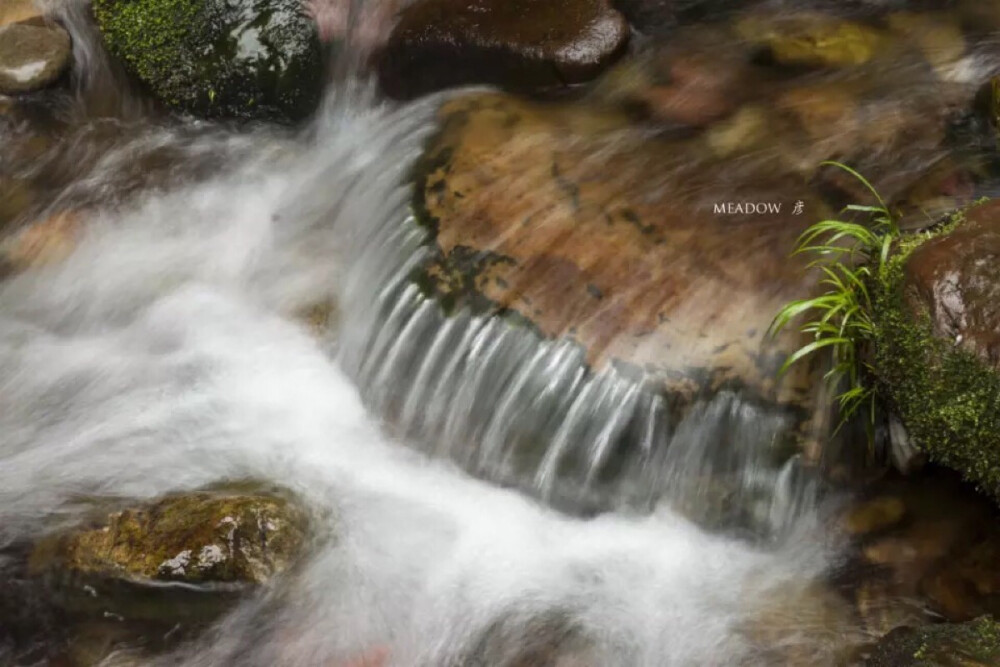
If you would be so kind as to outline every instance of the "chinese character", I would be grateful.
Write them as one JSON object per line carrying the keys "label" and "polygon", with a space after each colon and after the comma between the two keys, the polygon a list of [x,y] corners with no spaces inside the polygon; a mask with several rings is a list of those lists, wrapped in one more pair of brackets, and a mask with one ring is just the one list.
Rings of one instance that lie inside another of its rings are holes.
{"label": "chinese character", "polygon": [[801,199],[795,203],[793,211],[793,215],[801,215],[804,211],[804,203]]}

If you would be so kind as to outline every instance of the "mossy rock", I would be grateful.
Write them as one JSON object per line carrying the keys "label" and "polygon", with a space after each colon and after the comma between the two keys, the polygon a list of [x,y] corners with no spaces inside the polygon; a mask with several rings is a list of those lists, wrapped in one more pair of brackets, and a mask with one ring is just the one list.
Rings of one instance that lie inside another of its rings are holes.
{"label": "mossy rock", "polygon": [[313,22],[302,13],[300,0],[93,0],[94,13],[109,51],[160,100],[173,108],[205,117],[247,118],[286,121],[300,120],[314,111],[321,97],[324,77],[323,51]]}
{"label": "mossy rock", "polygon": [[902,628],[892,631],[881,640],[866,664],[870,667],[902,667],[917,666],[964,667],[1000,665],[1000,626],[990,617],[982,617],[969,623],[932,625],[916,629]]}
{"label": "mossy rock", "polygon": [[30,573],[47,581],[58,604],[73,612],[87,613],[101,609],[132,618],[161,619],[213,615],[228,606],[239,594],[266,583],[292,567],[305,549],[308,523],[305,510],[283,494],[266,491],[219,490],[181,494],[109,514],[95,523],[44,539],[36,545],[29,562]]}
{"label": "mossy rock", "polygon": [[879,392],[907,427],[910,435],[931,460],[955,470],[994,498],[1000,499],[1000,370],[997,332],[1000,325],[1000,263],[995,261],[1000,251],[1000,202],[991,202],[957,214],[949,224],[934,233],[917,235],[904,240],[885,268],[873,299],[877,333],[873,348],[873,363]]}

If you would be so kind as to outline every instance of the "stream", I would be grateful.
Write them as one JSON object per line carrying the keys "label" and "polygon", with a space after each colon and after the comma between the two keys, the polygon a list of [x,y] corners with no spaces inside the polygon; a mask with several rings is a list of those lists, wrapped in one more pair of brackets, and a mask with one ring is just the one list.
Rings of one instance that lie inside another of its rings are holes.
{"label": "stream", "polygon": [[[226,481],[255,480],[278,484],[302,499],[314,523],[305,561],[273,585],[245,599],[198,638],[136,663],[127,648],[111,654],[101,665],[304,665],[404,667],[664,667],[672,665],[851,664],[871,634],[847,603],[826,587],[846,560],[849,541],[833,522],[849,494],[832,488],[797,457],[776,460],[770,447],[790,428],[785,417],[731,388],[704,397],[677,422],[659,398],[613,367],[591,372],[580,348],[488,313],[447,313],[411,282],[414,268],[428,256],[428,234],[411,212],[413,170],[452,91],[401,104],[385,102],[365,74],[340,68],[315,119],[297,129],[168,118],[148,107],[111,65],[81,4],[56,10],[74,38],[73,98],[40,98],[25,119],[0,127],[0,149],[14,159],[2,166],[40,184],[34,219],[74,211],[58,261],[30,267],[0,281],[0,573],[20,546],[78,521],[98,499],[148,499]],[[0,641],[0,664],[43,664],[50,638],[22,633],[12,645]],[[711,507],[714,474],[729,480],[728,514],[720,520]],[[48,146],[30,146],[29,133],[37,126],[54,127]],[[614,454],[627,440],[632,453]]]}

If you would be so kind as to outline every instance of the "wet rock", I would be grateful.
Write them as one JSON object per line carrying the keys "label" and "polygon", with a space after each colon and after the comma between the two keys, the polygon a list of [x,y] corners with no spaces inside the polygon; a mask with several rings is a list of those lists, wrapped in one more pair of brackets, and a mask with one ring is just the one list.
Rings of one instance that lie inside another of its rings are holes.
{"label": "wet rock", "polygon": [[70,38],[67,32],[58,26],[44,25],[12,24],[0,27],[0,93],[15,94],[37,91],[55,82],[68,67],[70,56]]}
{"label": "wet rock", "polygon": [[929,312],[935,334],[973,353],[986,363],[1000,371],[1000,200],[971,209],[966,222],[953,232],[931,240],[915,250],[906,263],[906,278],[913,307]]}
{"label": "wet rock", "polygon": [[889,496],[883,496],[871,500],[852,509],[844,518],[843,525],[845,530],[852,535],[859,535],[873,533],[892,526],[900,521],[905,514],[906,508],[904,503],[900,498]]}
{"label": "wet rock", "polygon": [[738,104],[739,98],[735,91],[742,69],[720,58],[711,58],[695,56],[678,56],[670,59],[667,69],[668,83],[651,86],[637,97],[647,104],[652,116],[659,119],[697,127],[709,124],[730,114]]}
{"label": "wet rock", "polygon": [[44,540],[37,545],[29,561],[32,574],[44,577],[56,592],[52,595],[70,610],[80,612],[101,610],[131,618],[163,620],[217,613],[231,603],[235,594],[266,583],[291,568],[305,547],[307,519],[303,510],[283,494],[230,492],[190,492],[111,514],[95,524]]}
{"label": "wet rock", "polygon": [[[799,232],[822,207],[806,190],[789,189],[789,179],[772,167],[766,177],[742,181],[746,174],[722,162],[705,162],[703,143],[652,142],[644,132],[630,132],[627,117],[568,106],[537,106],[499,95],[462,97],[441,111],[445,131],[431,144],[419,171],[417,210],[436,235],[437,258],[428,266],[425,285],[447,305],[472,304],[485,310],[522,318],[547,337],[570,337],[582,346],[590,363],[599,369],[613,363],[642,372],[682,394],[735,383],[773,401],[802,401],[811,389],[794,374],[775,382],[776,347],[792,342],[767,339],[768,324],[781,303],[804,289],[802,267],[787,259]],[[783,204],[769,213],[752,211],[753,201]],[[793,205],[799,198],[812,214],[795,217]],[[711,185],[727,177],[725,195]],[[733,205],[717,210],[720,197]]]}
{"label": "wet rock", "polygon": [[625,19],[604,0],[420,0],[404,10],[385,48],[377,58],[380,80],[385,90],[394,97],[409,98],[436,90],[465,84],[484,83],[524,91],[555,89],[593,79],[623,52],[630,32]]}
{"label": "wet rock", "polygon": [[1000,573],[996,568],[1000,552],[1000,539],[992,535],[957,553],[950,559],[942,563],[936,571],[923,580],[921,586],[922,592],[931,602],[935,610],[951,621],[965,621],[986,613],[1000,613]]}
{"label": "wet rock", "polygon": [[324,78],[324,60],[315,24],[303,13],[300,0],[159,0],[95,0],[93,10],[109,51],[162,102],[176,109],[207,117],[226,117],[294,121],[313,113],[321,96]]}
{"label": "wet rock", "polygon": [[776,108],[792,114],[811,140],[823,141],[832,135],[856,136],[860,130],[861,120],[859,116],[857,95],[843,85],[829,82],[817,85],[796,86],[782,93],[776,101]]}
{"label": "wet rock", "polygon": [[772,60],[780,65],[814,67],[840,67],[860,65],[869,61],[885,46],[886,38],[882,33],[864,24],[817,13],[799,13],[787,15],[750,15],[740,20],[736,28],[740,37],[752,45],[764,49]]}
{"label": "wet rock", "polygon": [[730,118],[713,126],[705,136],[709,148],[717,157],[728,158],[737,153],[749,150],[758,147],[770,138],[768,119],[768,113],[764,107],[756,105],[748,105],[740,110]]}
{"label": "wet rock", "polygon": [[897,667],[920,666],[961,667],[984,666],[1000,664],[1000,626],[989,617],[983,617],[968,623],[957,625],[948,624],[930,625],[920,628],[900,628],[890,633],[881,640],[866,664],[870,667]]}
{"label": "wet rock", "polygon": [[869,635],[880,637],[896,628],[908,625],[923,623],[926,619],[926,611],[918,600],[901,599],[888,583],[880,581],[867,581],[860,585],[855,592],[855,605]]}
{"label": "wet rock", "polygon": [[594,88],[592,98],[625,109],[630,113],[657,124],[675,124],[693,127],[703,127],[729,115],[744,103],[752,76],[745,55],[733,50],[719,50],[714,47],[718,42],[729,38],[727,31],[717,25],[691,27],[671,38],[668,43],[655,45],[627,58],[601,78]]}
{"label": "wet rock", "polygon": [[5,0],[0,6],[0,26],[4,26],[10,24],[28,22],[36,22],[42,20],[43,14],[37,5],[31,0]]}

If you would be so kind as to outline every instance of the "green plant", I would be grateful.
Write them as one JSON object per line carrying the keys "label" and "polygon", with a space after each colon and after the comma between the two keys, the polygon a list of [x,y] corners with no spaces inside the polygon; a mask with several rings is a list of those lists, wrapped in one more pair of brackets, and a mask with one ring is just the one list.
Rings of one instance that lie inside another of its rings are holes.
{"label": "green plant", "polygon": [[850,220],[823,220],[812,225],[800,236],[795,254],[807,253],[816,257],[807,267],[821,272],[820,285],[827,289],[820,295],[788,303],[777,314],[770,327],[770,335],[776,335],[796,319],[807,317],[798,330],[810,340],[790,355],[779,370],[782,375],[793,365],[817,352],[830,351],[833,362],[823,379],[835,390],[841,419],[839,428],[856,414],[861,407],[867,406],[869,438],[873,433],[876,403],[867,350],[878,333],[872,317],[871,284],[887,264],[892,243],[899,235],[898,223],[879,193],[864,177],[848,166],[835,162],[824,162],[823,166],[831,166],[845,171],[862,184],[874,197],[876,205],[849,205],[841,212],[867,218],[861,222]]}

